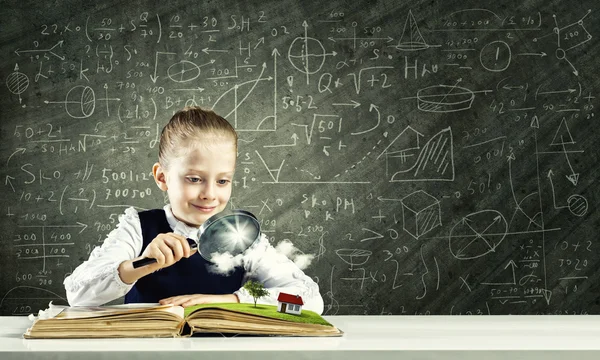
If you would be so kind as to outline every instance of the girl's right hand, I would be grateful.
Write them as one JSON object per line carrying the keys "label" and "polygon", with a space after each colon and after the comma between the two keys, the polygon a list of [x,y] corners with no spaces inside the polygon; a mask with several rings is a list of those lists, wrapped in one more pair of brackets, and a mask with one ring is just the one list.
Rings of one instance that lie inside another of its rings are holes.
{"label": "girl's right hand", "polygon": [[[145,249],[141,256],[135,259],[124,261],[119,265],[118,270],[119,275],[122,281],[127,284],[131,284],[143,277],[153,272],[172,265],[183,258],[187,258],[195,253],[198,250],[191,250],[187,238],[181,235],[173,233],[164,233],[156,236],[152,241]],[[157,260],[156,262],[143,266],[137,268],[133,268],[133,262],[145,257],[148,258],[153,258]]]}
{"label": "girl's right hand", "polygon": [[142,257],[153,258],[158,260],[154,263],[147,265],[147,270],[155,271],[172,265],[183,258],[187,258],[195,253],[197,250],[191,250],[186,237],[170,232],[172,233],[164,233],[157,235],[147,247],[142,254]]}

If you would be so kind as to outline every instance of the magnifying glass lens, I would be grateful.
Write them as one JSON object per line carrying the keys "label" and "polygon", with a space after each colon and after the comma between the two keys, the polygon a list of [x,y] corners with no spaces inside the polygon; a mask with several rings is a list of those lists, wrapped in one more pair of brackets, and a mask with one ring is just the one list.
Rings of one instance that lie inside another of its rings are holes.
{"label": "magnifying glass lens", "polygon": [[260,231],[256,218],[237,214],[235,215],[221,217],[215,220],[205,229],[200,238],[199,243],[199,248],[201,255],[210,262],[214,253],[220,254],[227,253],[233,256],[240,254],[250,247],[255,241],[259,237]]}

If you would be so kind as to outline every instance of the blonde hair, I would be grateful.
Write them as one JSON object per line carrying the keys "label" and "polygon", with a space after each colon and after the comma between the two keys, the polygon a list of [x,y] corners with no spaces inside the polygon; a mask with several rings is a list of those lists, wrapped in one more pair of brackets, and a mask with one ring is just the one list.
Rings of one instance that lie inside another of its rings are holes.
{"label": "blonde hair", "polygon": [[197,140],[199,139],[211,141],[229,139],[233,142],[236,152],[238,136],[232,125],[225,119],[211,110],[207,110],[196,106],[194,107],[187,107],[176,112],[162,130],[159,143],[159,163],[166,168],[169,162],[172,157],[181,155],[181,151],[177,148],[184,148],[190,140]]}

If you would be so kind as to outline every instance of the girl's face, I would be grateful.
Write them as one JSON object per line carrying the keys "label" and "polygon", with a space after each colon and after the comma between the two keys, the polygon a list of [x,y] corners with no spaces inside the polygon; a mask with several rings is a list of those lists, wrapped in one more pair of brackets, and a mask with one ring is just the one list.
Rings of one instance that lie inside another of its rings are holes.
{"label": "girl's face", "polygon": [[212,140],[208,142],[202,142],[194,146],[183,155],[169,159],[168,169],[163,168],[158,162],[153,167],[153,173],[157,184],[162,191],[167,191],[168,196],[174,216],[179,220],[191,226],[200,226],[209,218],[225,209],[232,192],[232,183],[236,162],[236,151],[233,141],[228,139]]}

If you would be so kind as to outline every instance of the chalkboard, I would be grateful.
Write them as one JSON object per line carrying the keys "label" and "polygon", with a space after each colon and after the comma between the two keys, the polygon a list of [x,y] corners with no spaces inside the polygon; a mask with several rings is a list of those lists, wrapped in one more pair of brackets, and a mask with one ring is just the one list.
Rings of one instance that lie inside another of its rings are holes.
{"label": "chalkboard", "polygon": [[239,153],[231,207],[254,212],[273,245],[287,238],[303,253],[315,255],[305,272],[319,283],[327,314],[600,314],[599,186],[598,66],[600,21],[597,1],[502,1],[458,0],[436,1],[251,1],[64,1],[58,2],[2,1],[0,36],[2,89],[0,99],[2,186],[0,261],[0,315],[24,315],[66,299],[62,282],[116,226],[119,217],[129,205],[139,210],[163,207],[166,199],[153,182],[150,168],[157,159],[158,133],[175,111],[191,104],[211,108],[228,119],[239,132]]}

